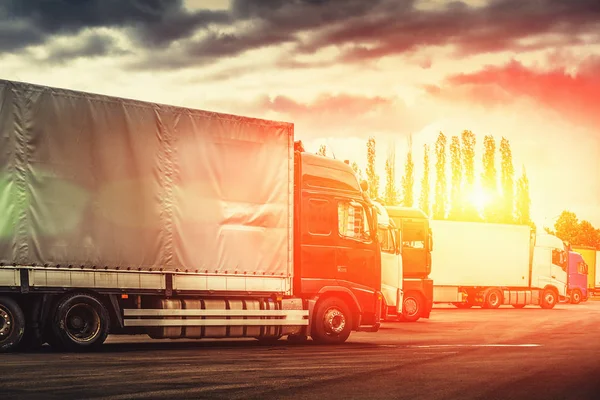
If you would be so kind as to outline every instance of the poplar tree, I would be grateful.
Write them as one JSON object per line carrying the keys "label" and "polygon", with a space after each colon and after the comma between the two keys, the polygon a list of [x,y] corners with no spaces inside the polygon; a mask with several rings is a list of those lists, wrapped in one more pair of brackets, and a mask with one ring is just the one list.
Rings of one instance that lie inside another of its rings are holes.
{"label": "poplar tree", "polygon": [[412,207],[414,203],[414,163],[412,159],[412,140],[409,136],[409,149],[408,149],[404,175],[402,179],[402,189],[403,193],[402,202],[403,206],[408,207]]}
{"label": "poplar tree", "polygon": [[450,204],[449,219],[457,220],[461,219],[463,212],[463,203],[461,194],[462,192],[462,176],[461,153],[460,140],[458,136],[452,136],[450,145],[451,167],[451,191]]}
{"label": "poplar tree", "polygon": [[435,147],[436,159],[436,172],[435,195],[433,209],[433,215],[435,219],[446,219],[447,197],[446,168],[446,151],[447,137],[441,132],[440,132],[436,141]]}
{"label": "poplar tree", "polygon": [[376,173],[375,165],[376,155],[376,143],[374,137],[369,137],[367,144],[367,166],[366,171],[367,179],[369,186],[369,197],[375,200],[378,196],[379,190],[379,177]]}
{"label": "poplar tree", "polygon": [[512,159],[512,154],[509,141],[504,137],[503,137],[500,144],[501,162],[501,172],[502,194],[502,221],[508,223],[514,223],[515,219],[514,210],[515,206],[514,183],[514,169]]}
{"label": "poplar tree", "polygon": [[429,151],[429,147],[426,143],[424,146],[423,172],[423,176],[421,182],[421,192],[419,200],[419,208],[429,216],[431,212],[430,195],[430,170]]}
{"label": "poplar tree", "polygon": [[517,182],[516,205],[516,215],[517,223],[524,225],[532,225],[530,210],[531,202],[530,195],[529,182],[528,178],[526,174],[525,165],[522,168],[522,174]]}
{"label": "poplar tree", "polygon": [[388,158],[385,165],[386,173],[386,183],[385,187],[384,200],[387,205],[396,205],[398,202],[398,192],[394,181],[393,166]]}
{"label": "poplar tree", "polygon": [[497,203],[498,199],[497,171],[495,164],[495,141],[492,135],[485,135],[484,140],[483,171],[482,176],[482,186],[485,192],[489,197],[487,202],[484,207],[484,217],[487,222],[498,222],[499,220]]}
{"label": "poplar tree", "polygon": [[[464,178],[463,181],[463,197],[469,200],[473,194],[475,189],[475,153],[476,137],[470,130],[464,130],[461,135],[461,142],[462,169]],[[480,220],[479,213],[474,204],[468,201],[464,204],[463,217],[464,219],[470,221],[475,221]]]}

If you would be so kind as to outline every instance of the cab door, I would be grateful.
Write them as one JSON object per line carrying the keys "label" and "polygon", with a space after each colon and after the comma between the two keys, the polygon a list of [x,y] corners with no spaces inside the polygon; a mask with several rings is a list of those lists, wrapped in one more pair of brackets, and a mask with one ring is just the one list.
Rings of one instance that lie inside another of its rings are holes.
{"label": "cab door", "polygon": [[340,285],[372,290],[381,288],[381,272],[379,268],[379,247],[372,234],[364,204],[353,200],[338,199],[337,203],[338,225],[336,253],[336,275]]}
{"label": "cab door", "polygon": [[398,293],[398,289],[401,289],[400,285],[402,282],[401,262],[402,263],[401,257],[398,253],[392,229],[388,228],[379,227],[378,234],[381,251],[381,271],[382,281],[381,288],[387,307],[396,307]]}

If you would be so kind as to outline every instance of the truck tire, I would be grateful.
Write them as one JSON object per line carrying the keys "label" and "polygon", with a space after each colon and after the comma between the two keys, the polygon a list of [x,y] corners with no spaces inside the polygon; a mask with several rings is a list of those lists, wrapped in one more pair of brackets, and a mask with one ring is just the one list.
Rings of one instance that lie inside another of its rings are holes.
{"label": "truck tire", "polygon": [[571,297],[571,303],[574,304],[579,304],[582,300],[582,295],[580,290],[578,289],[576,289],[572,292]]}
{"label": "truck tire", "polygon": [[10,298],[6,297],[0,297],[0,353],[7,352],[14,350],[18,347],[24,334],[26,322],[24,314],[17,302]]}
{"label": "truck tire", "polygon": [[353,324],[352,314],[348,305],[342,299],[335,297],[328,297],[318,303],[316,307],[311,336],[316,343],[323,344],[341,344],[345,342],[349,336],[351,332]]}
{"label": "truck tire", "polygon": [[555,306],[558,301],[558,296],[556,292],[552,289],[548,288],[543,290],[540,304],[541,308],[546,309],[551,309]]}
{"label": "truck tire", "polygon": [[403,305],[403,311],[400,320],[404,322],[415,322],[420,319],[422,312],[424,306],[422,296],[418,293],[413,292],[409,292],[404,296]]}
{"label": "truck tire", "polygon": [[110,325],[110,320],[108,312],[106,308],[98,298],[86,293],[71,293],[63,297],[57,304],[52,320],[51,333],[54,340],[49,340],[50,344],[69,351],[78,351],[93,350],[101,346],[108,336]]}
{"label": "truck tire", "polygon": [[502,292],[498,289],[491,289],[487,291],[483,305],[483,308],[490,309],[496,309],[500,307],[501,304],[502,306],[503,301],[503,297]]}

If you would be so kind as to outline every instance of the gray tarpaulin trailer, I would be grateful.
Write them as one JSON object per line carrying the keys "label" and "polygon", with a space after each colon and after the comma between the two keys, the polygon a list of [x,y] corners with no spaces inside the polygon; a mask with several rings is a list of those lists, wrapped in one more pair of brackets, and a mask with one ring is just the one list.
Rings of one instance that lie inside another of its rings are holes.
{"label": "gray tarpaulin trailer", "polygon": [[309,323],[307,302],[293,297],[294,143],[292,124],[182,108],[0,80],[0,297],[0,348],[11,349],[21,340],[28,343],[47,341],[55,346],[75,349],[101,345],[108,333],[146,333],[155,338],[203,337],[248,337],[273,338],[304,331]]}

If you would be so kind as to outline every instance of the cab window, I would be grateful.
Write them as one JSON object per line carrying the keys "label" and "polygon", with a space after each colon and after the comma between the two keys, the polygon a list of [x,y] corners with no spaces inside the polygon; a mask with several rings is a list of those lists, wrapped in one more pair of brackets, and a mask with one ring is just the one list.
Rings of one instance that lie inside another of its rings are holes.
{"label": "cab window", "polygon": [[566,253],[563,251],[556,249],[552,249],[552,264],[553,264],[560,267],[564,270],[566,270],[567,265],[566,260]]}
{"label": "cab window", "polygon": [[381,250],[382,252],[391,253],[395,253],[395,243],[393,235],[391,229],[378,229],[378,236],[380,244]]}
{"label": "cab window", "polygon": [[370,241],[370,232],[369,225],[366,213],[362,205],[358,203],[340,202],[338,205],[338,229],[341,237],[349,238],[364,241]]}
{"label": "cab window", "polygon": [[308,203],[308,213],[310,217],[308,220],[308,230],[311,235],[322,235],[327,236],[331,234],[331,222],[329,202],[323,199],[310,199]]}

